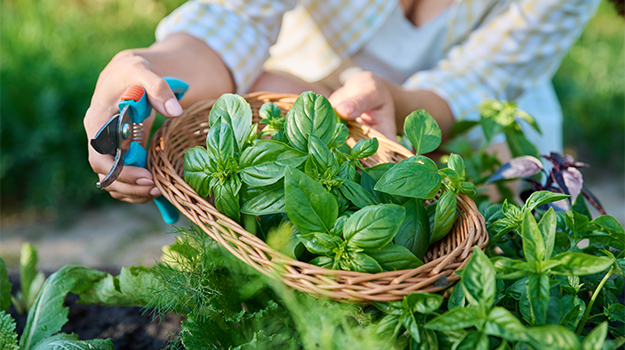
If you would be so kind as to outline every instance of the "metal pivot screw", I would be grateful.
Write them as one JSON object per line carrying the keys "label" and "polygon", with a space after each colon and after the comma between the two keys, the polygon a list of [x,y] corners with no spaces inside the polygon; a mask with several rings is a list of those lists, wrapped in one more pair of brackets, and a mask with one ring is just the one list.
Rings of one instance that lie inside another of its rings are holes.
{"label": "metal pivot screw", "polygon": [[130,135],[131,129],[129,124],[127,123],[126,123],[122,125],[122,137],[127,140]]}

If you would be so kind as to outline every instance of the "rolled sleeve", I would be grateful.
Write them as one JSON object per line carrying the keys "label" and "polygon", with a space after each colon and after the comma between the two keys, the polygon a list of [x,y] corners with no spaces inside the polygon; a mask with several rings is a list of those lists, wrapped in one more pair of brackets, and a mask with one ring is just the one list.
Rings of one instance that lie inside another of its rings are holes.
{"label": "rolled sleeve", "polygon": [[433,69],[419,72],[409,78],[404,87],[411,89],[421,89],[433,91],[447,102],[455,118],[462,119],[468,116],[476,116],[477,108],[486,99],[513,100],[522,94],[526,89],[542,85],[553,77],[564,55],[581,34],[585,24],[595,12],[600,0],[583,1],[579,0],[526,0],[512,3],[500,13],[471,33],[465,42],[452,47],[447,57],[438,63]]}
{"label": "rolled sleeve", "polygon": [[295,1],[266,0],[262,1],[238,0],[220,0],[218,1],[190,1],[181,6],[161,21],[156,31],[156,40],[162,40],[170,34],[181,32],[192,35],[202,40],[218,54],[231,72],[236,85],[236,93],[244,93],[262,72],[263,64],[269,56],[269,47],[275,43],[279,32],[283,13],[295,7]]}

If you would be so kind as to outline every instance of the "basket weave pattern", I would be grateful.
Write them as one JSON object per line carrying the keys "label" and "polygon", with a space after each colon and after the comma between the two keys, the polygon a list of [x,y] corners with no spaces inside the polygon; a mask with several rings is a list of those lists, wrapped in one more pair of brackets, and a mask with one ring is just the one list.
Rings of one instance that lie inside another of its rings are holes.
{"label": "basket weave pattern", "polygon": [[[448,235],[430,247],[423,260],[425,264],[415,269],[384,272],[375,274],[338,270],[331,270],[295,260],[271,248],[262,240],[246,231],[238,224],[219,212],[204,198],[199,196],[184,180],[184,151],[195,146],[205,146],[208,129],[208,115],[214,100],[200,102],[188,109],[182,116],[168,121],[155,134],[149,150],[148,165],[154,176],[155,183],[165,197],[171,202],[189,219],[238,258],[264,274],[281,280],[291,287],[318,297],[327,297],[337,300],[362,302],[400,300],[406,295],[419,291],[432,292],[444,289],[460,277],[453,272],[464,267],[470,257],[472,249],[476,245],[483,249],[489,240],[483,219],[473,201],[465,195],[458,196],[458,220]],[[387,162],[397,162],[414,155],[400,145],[389,140],[375,130],[357,123],[351,123],[348,127],[351,136],[347,142],[351,147],[360,139],[378,137],[379,148],[376,154],[362,161],[363,166],[368,167]],[[298,96],[272,93],[256,93],[244,97],[252,106],[254,122],[259,122],[258,110],[264,102],[273,102],[286,113]]]}

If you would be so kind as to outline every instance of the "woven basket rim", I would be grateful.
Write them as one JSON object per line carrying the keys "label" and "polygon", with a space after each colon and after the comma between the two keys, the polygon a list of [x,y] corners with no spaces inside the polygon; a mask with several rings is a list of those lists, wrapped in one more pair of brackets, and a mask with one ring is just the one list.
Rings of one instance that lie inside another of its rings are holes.
{"label": "woven basket rim", "polygon": [[[459,218],[451,233],[429,247],[434,251],[430,259],[424,259],[424,264],[414,269],[382,272],[373,274],[353,271],[331,270],[294,259],[270,247],[258,237],[248,232],[236,222],[220,213],[185,182],[173,163],[180,167],[180,153],[184,153],[190,134],[187,129],[192,118],[198,119],[200,114],[207,114],[216,99],[198,102],[189,108],[178,118],[167,120],[161,128],[154,134],[149,151],[148,166],[154,177],[154,182],[164,196],[171,202],[188,218],[237,257],[264,274],[282,281],[290,286],[318,297],[329,297],[337,300],[362,302],[399,300],[414,291],[436,291],[444,289],[461,277],[455,271],[464,267],[472,253],[470,248],[477,246],[483,249],[489,241],[483,218],[472,199],[463,194],[457,196]],[[355,122],[349,122],[350,137],[378,137],[380,149],[391,150],[389,154],[398,154],[402,157],[413,155],[407,149],[371,128]],[[259,92],[243,96],[251,105],[270,100],[282,107],[293,103],[298,95]],[[207,121],[193,129],[194,137],[204,137],[209,125]]]}

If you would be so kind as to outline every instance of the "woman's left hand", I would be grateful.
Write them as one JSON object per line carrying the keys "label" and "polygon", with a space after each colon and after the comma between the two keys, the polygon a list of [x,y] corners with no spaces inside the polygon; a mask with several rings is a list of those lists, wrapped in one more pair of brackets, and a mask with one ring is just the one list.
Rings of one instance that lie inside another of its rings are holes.
{"label": "woman's left hand", "polygon": [[391,83],[382,78],[377,76],[370,72],[365,71],[354,75],[347,80],[344,85],[333,93],[329,98],[329,100],[339,115],[346,120],[357,120],[377,130],[391,140],[396,140],[397,134],[395,107],[393,96],[391,92]]}

